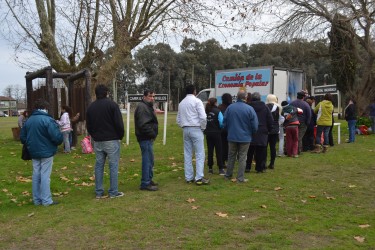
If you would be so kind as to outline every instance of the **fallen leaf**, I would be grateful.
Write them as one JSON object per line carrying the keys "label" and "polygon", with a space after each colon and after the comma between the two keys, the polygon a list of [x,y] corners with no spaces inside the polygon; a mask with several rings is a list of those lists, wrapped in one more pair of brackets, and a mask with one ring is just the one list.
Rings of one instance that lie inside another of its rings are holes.
{"label": "fallen leaf", "polygon": [[229,217],[228,216],[228,214],[220,212],[216,212],[215,214],[220,217],[225,218]]}
{"label": "fallen leaf", "polygon": [[327,196],[326,199],[329,200],[335,200],[335,197],[333,197]]}
{"label": "fallen leaf", "polygon": [[17,176],[16,179],[18,182],[25,182],[28,183],[33,181],[31,179],[20,176]]}
{"label": "fallen leaf", "polygon": [[262,205],[259,207],[263,208],[267,208],[267,206],[266,205]]}
{"label": "fallen leaf", "polygon": [[306,203],[308,201],[306,200],[301,200],[302,203]]}
{"label": "fallen leaf", "polygon": [[6,189],[2,189],[3,192],[7,193],[9,191]]}
{"label": "fallen leaf", "polygon": [[70,192],[64,191],[66,192],[63,192],[64,195],[66,195]]}
{"label": "fallen leaf", "polygon": [[95,180],[95,176],[93,176],[89,177],[90,180],[93,181]]}
{"label": "fallen leaf", "polygon": [[60,169],[62,170],[66,170],[67,168],[67,166],[65,166]]}
{"label": "fallen leaf", "polygon": [[135,159],[131,159],[130,162],[135,162]]}
{"label": "fallen leaf", "polygon": [[192,203],[195,202],[195,199],[193,198],[189,198],[186,200],[188,203]]}
{"label": "fallen leaf", "polygon": [[87,165],[88,168],[93,168],[93,166],[91,165]]}
{"label": "fallen leaf", "polygon": [[30,217],[34,216],[34,213],[30,213],[29,215],[28,213],[28,217]]}
{"label": "fallen leaf", "polygon": [[9,200],[13,201],[11,202],[17,203],[17,199],[14,198]]}
{"label": "fallen leaf", "polygon": [[70,164],[75,164],[75,162],[71,161]]}
{"label": "fallen leaf", "polygon": [[232,178],[231,181],[232,182],[234,183],[238,181],[237,180],[236,178]]}
{"label": "fallen leaf", "polygon": [[178,170],[179,169],[174,169],[171,171],[177,172]]}
{"label": "fallen leaf", "polygon": [[198,206],[193,206],[191,208],[194,210],[196,210],[200,207]]}
{"label": "fallen leaf", "polygon": [[362,224],[364,225],[359,225],[360,228],[367,228],[371,226],[368,224]]}
{"label": "fallen leaf", "polygon": [[77,181],[81,179],[76,177],[72,180]]}
{"label": "fallen leaf", "polygon": [[349,188],[355,188],[357,186],[355,185],[349,185]]}
{"label": "fallen leaf", "polygon": [[358,236],[354,236],[354,239],[361,243],[363,243],[365,239],[365,237]]}
{"label": "fallen leaf", "polygon": [[173,167],[177,166],[177,164],[173,162],[172,164],[172,168]]}
{"label": "fallen leaf", "polygon": [[314,195],[310,195],[309,198],[316,198],[316,196]]}
{"label": "fallen leaf", "polygon": [[255,190],[253,191],[255,192],[259,192],[261,191],[257,189]]}
{"label": "fallen leaf", "polygon": [[175,158],[174,157],[170,157],[169,160],[174,160]]}
{"label": "fallen leaf", "polygon": [[135,174],[132,176],[136,177],[140,175],[139,174]]}
{"label": "fallen leaf", "polygon": [[274,190],[276,191],[283,190],[283,188],[281,187],[275,187]]}
{"label": "fallen leaf", "polygon": [[71,182],[70,181],[67,177],[63,176],[60,176],[60,179],[67,182]]}
{"label": "fallen leaf", "polygon": [[28,191],[24,191],[21,193],[25,196],[30,196],[31,195]]}

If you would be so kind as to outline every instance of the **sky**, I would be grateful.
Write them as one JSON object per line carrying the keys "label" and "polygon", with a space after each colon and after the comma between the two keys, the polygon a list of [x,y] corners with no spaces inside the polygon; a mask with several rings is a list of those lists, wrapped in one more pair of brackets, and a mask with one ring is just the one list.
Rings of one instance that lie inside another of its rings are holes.
{"label": "sky", "polygon": [[13,58],[13,50],[9,44],[0,37],[0,95],[2,95],[5,88],[10,85],[15,85],[26,86],[26,84],[24,76],[28,70],[20,68],[15,62]]}

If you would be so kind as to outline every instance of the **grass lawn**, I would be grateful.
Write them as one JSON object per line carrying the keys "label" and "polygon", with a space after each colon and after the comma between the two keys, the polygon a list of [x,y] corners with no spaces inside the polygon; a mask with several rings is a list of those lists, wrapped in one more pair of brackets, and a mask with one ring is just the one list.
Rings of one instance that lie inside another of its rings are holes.
{"label": "grass lawn", "polygon": [[[21,160],[21,143],[13,140],[11,130],[17,123],[16,117],[0,117],[0,249],[231,249],[375,249],[375,135],[357,136],[354,144],[343,143],[330,148],[326,154],[305,153],[299,158],[277,158],[274,169],[263,174],[247,173],[248,183],[233,183],[216,174],[205,176],[211,178],[211,184],[206,186],[185,183],[183,168],[183,152],[182,131],[175,123],[176,113],[169,113],[166,142],[163,146],[163,115],[158,116],[160,125],[159,134],[154,146],[155,154],[155,179],[159,184],[159,192],[140,191],[141,161],[140,150],[134,135],[134,122],[130,121],[130,144],[126,146],[124,137],[119,170],[119,191],[125,192],[125,196],[117,199],[96,200],[94,190],[94,173],[95,155],[82,155],[80,146],[71,154],[63,154],[62,145],[55,157],[51,179],[51,188],[58,205],[49,207],[33,206],[31,199],[32,164]],[[347,123],[341,120],[341,142],[348,138]],[[109,186],[108,169],[106,165],[105,188]]]}

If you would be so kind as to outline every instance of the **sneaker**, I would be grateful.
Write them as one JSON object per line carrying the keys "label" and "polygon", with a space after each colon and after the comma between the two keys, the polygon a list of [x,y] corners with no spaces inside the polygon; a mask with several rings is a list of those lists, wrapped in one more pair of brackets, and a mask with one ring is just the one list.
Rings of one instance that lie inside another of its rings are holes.
{"label": "sneaker", "polygon": [[54,200],[51,204],[43,205],[46,206],[51,206],[59,204],[59,202],[55,201]]}
{"label": "sneaker", "polygon": [[242,181],[237,179],[237,182],[240,183],[244,183],[248,182],[248,179],[243,179]]}
{"label": "sneaker", "polygon": [[211,167],[208,172],[209,174],[213,174],[213,169]]}
{"label": "sneaker", "polygon": [[111,198],[118,198],[124,196],[124,193],[122,192],[118,192],[116,195],[112,196],[109,197]]}
{"label": "sneaker", "polygon": [[205,185],[209,184],[210,180],[208,179],[202,178],[200,179],[196,181],[195,180],[196,185],[200,185],[204,184]]}
{"label": "sneaker", "polygon": [[159,189],[155,186],[152,186],[151,184],[149,185],[144,187],[140,187],[140,190],[149,191],[156,191]]}
{"label": "sneaker", "polygon": [[219,171],[219,175],[224,176],[225,174],[225,170],[224,169],[220,169]]}
{"label": "sneaker", "polygon": [[150,185],[153,186],[158,186],[158,183],[155,182],[151,180]]}

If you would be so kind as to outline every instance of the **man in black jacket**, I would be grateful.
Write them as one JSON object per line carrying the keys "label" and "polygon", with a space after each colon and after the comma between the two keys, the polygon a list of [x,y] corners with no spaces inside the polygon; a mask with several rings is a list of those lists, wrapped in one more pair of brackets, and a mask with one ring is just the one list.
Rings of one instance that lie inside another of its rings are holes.
{"label": "man in black jacket", "polygon": [[87,110],[86,117],[86,124],[88,133],[90,134],[94,142],[94,148],[96,156],[95,171],[96,199],[103,198],[104,194],[103,183],[104,166],[106,157],[108,157],[110,173],[110,187],[108,191],[109,198],[114,198],[124,196],[123,192],[118,192],[118,167],[120,156],[120,142],[124,135],[124,127],[122,115],[117,104],[108,98],[107,99],[108,89],[105,85],[99,85],[95,88],[95,92],[97,100],[90,104]]}
{"label": "man in black jacket", "polygon": [[153,106],[155,95],[154,91],[148,90],[146,89],[144,92],[143,100],[139,103],[136,109],[134,114],[135,128],[135,133],[141,149],[142,155],[142,176],[140,188],[141,190],[152,191],[158,191],[157,183],[153,182],[152,177],[153,179],[154,156],[153,149],[153,143],[158,134],[158,122]]}

